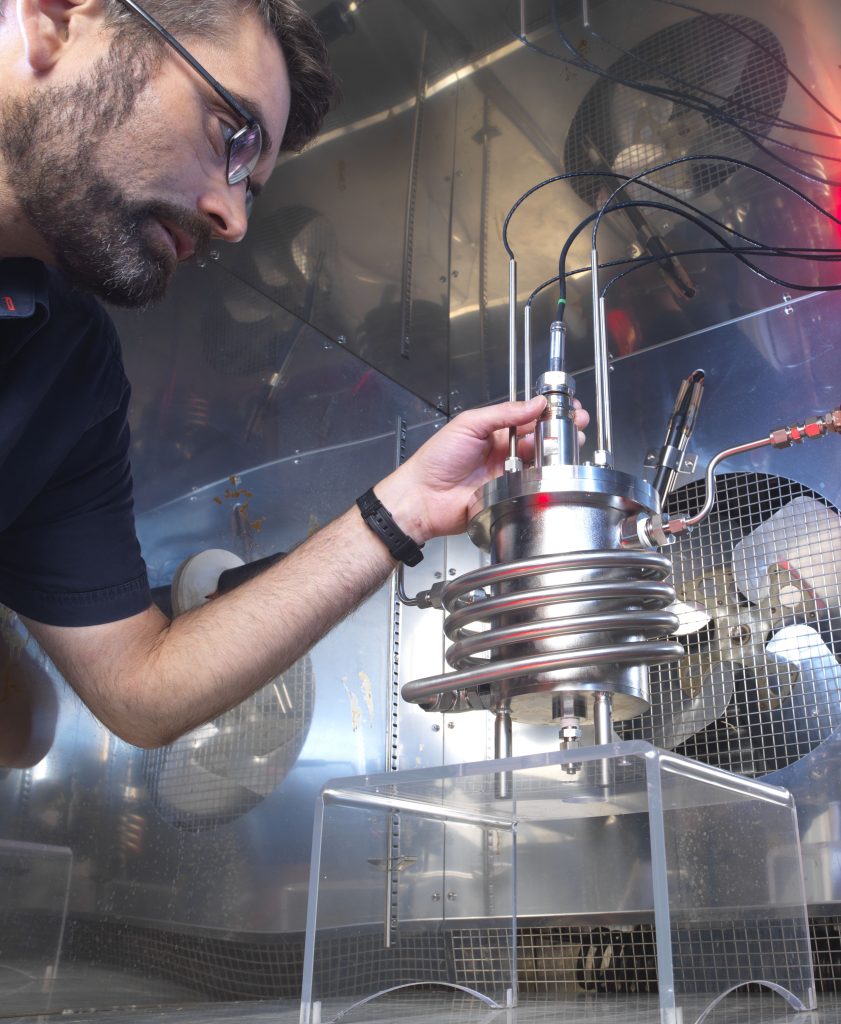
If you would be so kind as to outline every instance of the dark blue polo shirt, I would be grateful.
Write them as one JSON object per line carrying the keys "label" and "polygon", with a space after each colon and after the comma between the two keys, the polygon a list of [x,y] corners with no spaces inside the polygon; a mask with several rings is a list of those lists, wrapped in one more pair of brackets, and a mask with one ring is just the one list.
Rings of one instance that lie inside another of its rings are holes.
{"label": "dark blue polo shirt", "polygon": [[106,312],[93,298],[72,289],[58,273],[31,259],[0,260],[0,573],[0,602],[29,618],[51,625],[80,626],[116,621],[145,610],[151,602],[146,572],[134,526],[127,415],[130,390],[124,373],[116,330]]}

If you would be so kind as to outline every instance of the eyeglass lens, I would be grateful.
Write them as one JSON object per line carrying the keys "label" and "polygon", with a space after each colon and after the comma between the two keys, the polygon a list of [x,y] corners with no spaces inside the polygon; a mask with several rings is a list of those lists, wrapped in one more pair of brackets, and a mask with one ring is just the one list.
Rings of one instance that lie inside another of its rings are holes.
{"label": "eyeglass lens", "polygon": [[259,124],[253,124],[242,127],[230,140],[228,150],[227,180],[230,185],[238,184],[250,176],[258,163],[262,148],[262,133]]}

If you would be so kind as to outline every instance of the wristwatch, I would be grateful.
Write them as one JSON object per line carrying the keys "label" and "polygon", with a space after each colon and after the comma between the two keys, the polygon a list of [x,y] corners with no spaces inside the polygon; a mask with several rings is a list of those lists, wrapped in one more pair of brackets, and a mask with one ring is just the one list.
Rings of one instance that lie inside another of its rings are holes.
{"label": "wristwatch", "polygon": [[411,567],[416,565],[424,558],[421,549],[423,545],[419,545],[399,528],[388,511],[371,488],[355,501],[364,521],[385,544],[393,558]]}

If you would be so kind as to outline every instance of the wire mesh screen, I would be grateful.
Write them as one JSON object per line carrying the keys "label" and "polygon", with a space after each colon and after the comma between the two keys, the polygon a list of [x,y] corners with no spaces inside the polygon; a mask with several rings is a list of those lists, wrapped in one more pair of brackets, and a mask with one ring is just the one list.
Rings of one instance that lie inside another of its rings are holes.
{"label": "wire mesh screen", "polygon": [[305,657],[241,704],[163,749],[144,751],[143,772],[152,799],[165,821],[185,830],[200,831],[229,823],[258,804],[281,783],[296,762],[311,724],[315,695],[315,681],[310,658]]}
{"label": "wire mesh screen", "polygon": [[[194,990],[201,998],[213,1000],[295,998],[300,995],[304,945],[302,936],[263,937],[259,939],[212,938],[117,923],[103,928],[102,923],[75,921],[70,925],[64,967],[106,965],[142,978],[173,980]],[[583,926],[548,921],[518,928],[518,983],[523,996],[572,993],[594,995],[652,993],[657,991],[656,943],[653,925],[645,922]],[[437,973],[442,962],[450,963],[453,983],[471,986],[498,966],[510,947],[510,930],[489,925],[440,933],[435,940],[404,935],[392,956],[388,974],[416,981]],[[826,917],[811,920],[811,941],[818,992],[841,992],[841,919]],[[345,991],[363,991],[385,981],[384,956],[374,971],[359,977],[354,973],[363,960],[371,964],[371,951],[382,944],[380,935],[350,940],[338,937],[330,954],[342,968]],[[699,978],[703,975],[705,959],[721,943],[734,956],[749,956],[756,935],[748,939],[731,923],[729,927],[708,934],[708,940],[685,951],[696,961]],[[777,942],[774,924],[759,941]],[[394,959],[400,962],[401,970],[394,972]]]}
{"label": "wire mesh screen", "polygon": [[[600,78],[587,95],[572,121],[565,147],[566,168],[570,171],[584,171],[609,167],[617,173],[632,175],[644,168],[693,152],[750,159],[755,146],[742,129],[765,136],[781,108],[785,97],[787,71],[784,51],[773,33],[757,21],[738,15],[693,17],[656,32],[628,51],[608,34],[596,36],[621,57],[606,70],[611,78]],[[657,182],[687,198],[698,197],[719,185],[736,170],[720,163],[695,162],[681,165],[660,175]],[[594,178],[572,183],[581,198],[593,205],[600,205],[608,193],[600,197],[604,184]],[[687,95],[687,102],[678,104],[669,98],[639,92],[639,85],[674,89]],[[586,42],[580,44],[581,57],[588,58]]]}
{"label": "wire mesh screen", "polygon": [[[762,474],[731,473],[716,478],[716,507],[706,522],[671,548],[680,640],[688,653],[680,663],[651,669],[651,711],[616,726],[623,739],[642,738],[709,764],[754,777],[778,770],[804,757],[841,725],[841,559],[841,515],[825,498],[791,480]],[[694,514],[704,501],[704,483],[698,481],[677,490],[668,501],[669,514]]]}

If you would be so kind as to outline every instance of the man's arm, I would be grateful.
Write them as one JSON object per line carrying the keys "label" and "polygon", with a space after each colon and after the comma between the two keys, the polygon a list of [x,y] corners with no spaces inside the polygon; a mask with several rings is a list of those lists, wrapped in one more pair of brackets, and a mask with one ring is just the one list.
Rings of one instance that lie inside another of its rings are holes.
{"label": "man's arm", "polygon": [[[233,707],[300,658],[323,635],[385,581],[396,566],[387,549],[353,508],[318,532],[279,563],[229,593],[170,622],[157,608],[111,624],[86,627],[54,627],[26,620],[27,626],[93,713],[118,736],[137,746],[153,747],[171,742],[187,731]],[[468,502],[477,488],[500,474],[507,451],[509,426],[528,431],[546,403],[540,397],[528,403],[507,403],[462,413],[426,443],[410,460],[374,487],[377,495],[401,528],[420,544],[435,536],[458,533],[466,529]],[[578,426],[586,426],[587,415],[581,411]]]}

